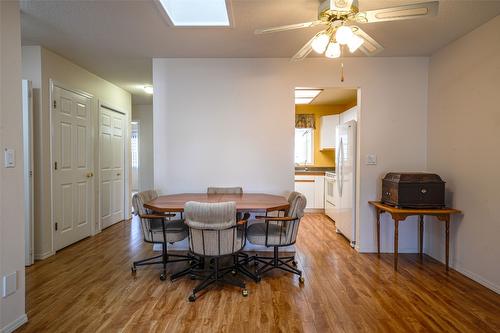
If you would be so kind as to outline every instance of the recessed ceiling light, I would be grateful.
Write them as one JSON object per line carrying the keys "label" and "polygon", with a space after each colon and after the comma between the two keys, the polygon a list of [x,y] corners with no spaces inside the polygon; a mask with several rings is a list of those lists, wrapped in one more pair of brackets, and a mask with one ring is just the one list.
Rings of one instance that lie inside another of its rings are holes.
{"label": "recessed ceiling light", "polygon": [[296,88],[295,91],[295,97],[298,98],[314,98],[322,92],[322,89],[316,89],[300,88]]}
{"label": "recessed ceiling light", "polygon": [[153,94],[153,86],[149,85],[145,85],[144,87],[143,85],[143,90],[148,94]]}
{"label": "recessed ceiling light", "polygon": [[230,26],[228,11],[226,4],[226,0],[159,0],[160,3],[169,17],[172,23],[176,26]]}
{"label": "recessed ceiling light", "polygon": [[308,104],[314,99],[309,97],[310,98],[295,98],[295,104]]}

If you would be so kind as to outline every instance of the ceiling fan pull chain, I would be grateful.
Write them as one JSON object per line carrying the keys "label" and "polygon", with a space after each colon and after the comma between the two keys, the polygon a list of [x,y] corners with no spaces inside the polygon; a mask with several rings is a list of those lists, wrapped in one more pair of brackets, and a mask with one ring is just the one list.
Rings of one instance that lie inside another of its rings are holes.
{"label": "ceiling fan pull chain", "polygon": [[342,45],[340,49],[341,51],[341,59],[340,57],[341,61],[341,82],[344,82],[344,70],[343,55],[343,51],[344,49]]}

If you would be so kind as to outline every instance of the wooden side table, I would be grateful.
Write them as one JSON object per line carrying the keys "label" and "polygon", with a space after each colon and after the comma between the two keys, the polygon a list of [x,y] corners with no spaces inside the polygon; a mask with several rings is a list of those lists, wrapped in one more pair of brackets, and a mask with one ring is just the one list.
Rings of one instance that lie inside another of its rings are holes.
{"label": "wooden side table", "polygon": [[395,224],[394,235],[394,269],[397,270],[398,260],[398,232],[399,222],[406,220],[407,217],[412,216],[419,216],[419,253],[421,257],[423,254],[423,242],[424,220],[424,216],[435,216],[440,221],[445,222],[446,246],[446,270],[449,271],[449,242],[450,216],[453,214],[459,214],[462,212],[454,208],[432,209],[415,209],[399,208],[384,204],[378,201],[369,201],[369,204],[375,207],[377,215],[377,242],[378,254],[380,254],[380,215],[383,213],[389,213],[391,216]]}

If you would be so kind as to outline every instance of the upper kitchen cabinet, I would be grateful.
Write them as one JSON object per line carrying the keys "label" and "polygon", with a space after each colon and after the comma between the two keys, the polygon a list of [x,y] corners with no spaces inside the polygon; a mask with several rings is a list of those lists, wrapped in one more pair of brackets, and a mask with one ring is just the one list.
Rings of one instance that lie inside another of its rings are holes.
{"label": "upper kitchen cabinet", "polygon": [[345,111],[340,114],[339,124],[343,124],[349,121],[353,120],[357,121],[357,116],[358,110],[357,106],[355,106]]}
{"label": "upper kitchen cabinet", "polygon": [[335,149],[336,133],[336,127],[339,123],[339,115],[338,114],[334,115],[328,115],[320,117],[320,150],[331,149]]}

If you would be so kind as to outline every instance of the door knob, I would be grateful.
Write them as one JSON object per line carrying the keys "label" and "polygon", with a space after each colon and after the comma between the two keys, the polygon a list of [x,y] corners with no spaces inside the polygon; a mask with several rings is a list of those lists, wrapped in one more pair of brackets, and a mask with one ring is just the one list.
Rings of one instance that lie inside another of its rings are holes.
{"label": "door knob", "polygon": [[117,173],[117,176],[120,176],[121,174],[122,173]]}
{"label": "door knob", "polygon": [[87,173],[86,176],[87,178],[91,178],[93,175],[93,173],[91,172]]}

